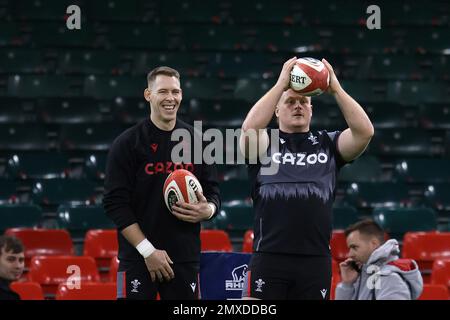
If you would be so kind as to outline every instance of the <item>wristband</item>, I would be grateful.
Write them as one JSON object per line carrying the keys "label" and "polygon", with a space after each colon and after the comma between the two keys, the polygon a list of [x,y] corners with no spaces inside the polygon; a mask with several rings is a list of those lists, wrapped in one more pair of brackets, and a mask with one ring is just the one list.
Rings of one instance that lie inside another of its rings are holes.
{"label": "wristband", "polygon": [[212,211],[211,215],[208,217],[208,220],[212,218],[215,213],[216,209],[216,206],[212,203],[208,203],[208,204],[210,207]]}
{"label": "wristband", "polygon": [[150,242],[148,239],[145,239],[139,243],[136,247],[136,248],[139,252],[144,258],[145,259],[151,255],[156,249],[155,248]]}

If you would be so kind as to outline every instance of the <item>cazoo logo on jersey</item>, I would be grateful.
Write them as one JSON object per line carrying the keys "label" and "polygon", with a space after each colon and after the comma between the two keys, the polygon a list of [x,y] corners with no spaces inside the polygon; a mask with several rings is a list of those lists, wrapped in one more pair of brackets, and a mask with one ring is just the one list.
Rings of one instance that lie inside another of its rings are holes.
{"label": "cazoo logo on jersey", "polygon": [[305,166],[308,164],[313,165],[318,162],[324,164],[328,162],[328,154],[321,152],[317,154],[313,153],[309,154],[303,153],[287,153],[283,154],[279,152],[272,154],[272,161],[278,164],[288,164],[301,166]]}

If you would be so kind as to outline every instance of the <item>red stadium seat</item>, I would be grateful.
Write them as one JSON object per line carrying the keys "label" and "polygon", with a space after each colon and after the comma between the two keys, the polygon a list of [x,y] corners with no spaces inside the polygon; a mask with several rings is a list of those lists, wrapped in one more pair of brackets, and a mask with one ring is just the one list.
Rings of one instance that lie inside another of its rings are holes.
{"label": "red stadium seat", "polygon": [[58,286],[56,293],[56,300],[116,300],[116,283],[104,283],[87,282],[81,283],[80,289],[70,289],[66,284],[62,283]]}
{"label": "red stadium seat", "polygon": [[413,259],[418,263],[419,267],[423,274],[424,282],[429,284],[431,271],[434,260],[441,259],[450,258],[450,232],[411,232],[406,234],[405,233],[403,244],[403,257]]}
{"label": "red stadium seat", "polygon": [[345,235],[343,230],[336,230],[334,231],[333,231],[330,244],[331,248],[332,258],[336,260],[339,263],[345,260],[349,251],[347,246],[346,239]]}
{"label": "red stadium seat", "polygon": [[31,260],[29,276],[30,280],[41,284],[45,296],[52,297],[56,292],[58,285],[67,281],[71,283],[75,283],[75,281],[86,282],[99,282],[100,278],[96,267],[95,260],[91,257],[67,256],[34,256]]}
{"label": "red stadium seat", "polygon": [[43,290],[42,289],[39,283],[35,282],[12,282],[10,286],[11,290],[15,291],[20,296],[22,300],[44,300]]}
{"label": "red stadium seat", "polygon": [[22,241],[25,248],[25,266],[28,270],[31,258],[38,255],[42,256],[69,255],[74,255],[74,247],[70,235],[66,230],[44,229],[18,228],[11,228],[6,230],[5,234],[19,238]]}
{"label": "red stadium seat", "polygon": [[449,294],[447,289],[444,285],[424,284],[423,292],[422,293],[418,300],[448,300],[449,298]]}
{"label": "red stadium seat", "polygon": [[340,282],[341,278],[340,275],[340,271],[339,264],[336,260],[332,259],[332,282]]}
{"label": "red stadium seat", "polygon": [[221,230],[201,230],[200,234],[201,244],[201,251],[217,251],[230,252],[232,251],[232,247],[230,239],[228,235],[225,231]]}
{"label": "red stadium seat", "polygon": [[[346,237],[343,230],[334,230],[332,234],[332,237],[330,242],[332,257],[339,263],[345,260],[346,260],[349,250],[347,246]],[[389,236],[386,232],[384,235],[385,241],[389,240]]]}
{"label": "red stadium seat", "polygon": [[331,284],[330,300],[335,300],[335,295],[336,287],[339,282],[334,282],[334,280]]}
{"label": "red stadium seat", "polygon": [[450,293],[450,259],[439,259],[434,261],[432,268],[431,280],[431,284],[438,284],[446,286]]}
{"label": "red stadium seat", "polygon": [[119,261],[117,257],[113,257],[110,261],[109,276],[109,281],[112,282],[116,282],[117,280],[117,273],[119,265]]}
{"label": "red stadium seat", "polygon": [[84,255],[92,257],[96,260],[97,267],[101,273],[102,279],[105,272],[108,277],[108,273],[111,262],[111,258],[116,257],[118,252],[117,230],[95,229],[97,230],[90,230],[86,233],[84,243]]}
{"label": "red stadium seat", "polygon": [[253,245],[254,235],[253,230],[247,230],[245,234],[244,235],[243,243],[242,252],[247,253],[252,253],[253,249]]}

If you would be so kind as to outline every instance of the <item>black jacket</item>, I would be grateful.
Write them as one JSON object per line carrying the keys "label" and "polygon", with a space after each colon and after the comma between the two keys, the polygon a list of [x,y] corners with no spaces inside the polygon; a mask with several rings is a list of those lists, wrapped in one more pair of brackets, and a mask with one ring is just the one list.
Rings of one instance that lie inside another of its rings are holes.
{"label": "black jacket", "polygon": [[3,279],[0,279],[0,300],[21,300],[19,295],[15,292],[10,289],[10,281],[7,281]]}
{"label": "black jacket", "polygon": [[[115,223],[119,231],[134,223],[138,223],[144,234],[157,249],[165,250],[174,262],[198,262],[200,258],[200,223],[193,224],[179,220],[167,209],[163,196],[163,185],[168,175],[176,169],[182,168],[191,171],[199,180],[203,188],[203,192],[208,201],[215,204],[218,212],[220,208],[220,201],[216,167],[212,165],[195,164],[193,155],[190,163],[173,163],[171,156],[172,148],[180,142],[171,140],[172,131],[163,131],[156,127],[150,120],[146,119],[122,133],[113,143],[109,152],[107,163],[103,203],[106,213]],[[142,260],[138,252],[119,232],[119,259],[128,260]],[[194,138],[194,128],[178,119],[174,129],[184,129],[191,134],[190,152],[193,152]]]}

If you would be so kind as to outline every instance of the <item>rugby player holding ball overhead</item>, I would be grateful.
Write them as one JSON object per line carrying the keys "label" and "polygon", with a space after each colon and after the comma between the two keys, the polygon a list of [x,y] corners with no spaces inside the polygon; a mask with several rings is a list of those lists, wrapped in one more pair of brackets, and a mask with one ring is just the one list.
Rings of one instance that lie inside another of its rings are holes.
{"label": "rugby player holding ball overhead", "polygon": [[[342,166],[358,157],[366,148],[374,134],[374,128],[363,108],[342,88],[331,66],[326,60],[300,59],[293,57],[284,63],[277,82],[251,109],[243,122],[240,142],[241,150],[249,161],[248,169],[252,187],[252,196],[255,215],[253,252],[243,291],[242,298],[271,299],[328,299],[331,282],[331,256],[329,244],[332,231],[332,212],[338,171]],[[313,113],[313,107],[310,96],[319,94],[324,91],[333,96],[349,127],[342,131],[310,130]],[[270,130],[265,130],[275,113],[280,130],[278,141],[272,140]],[[279,166],[272,175],[261,169],[274,165]],[[271,161],[260,161],[263,155]],[[256,134],[244,134],[256,130]]]}

